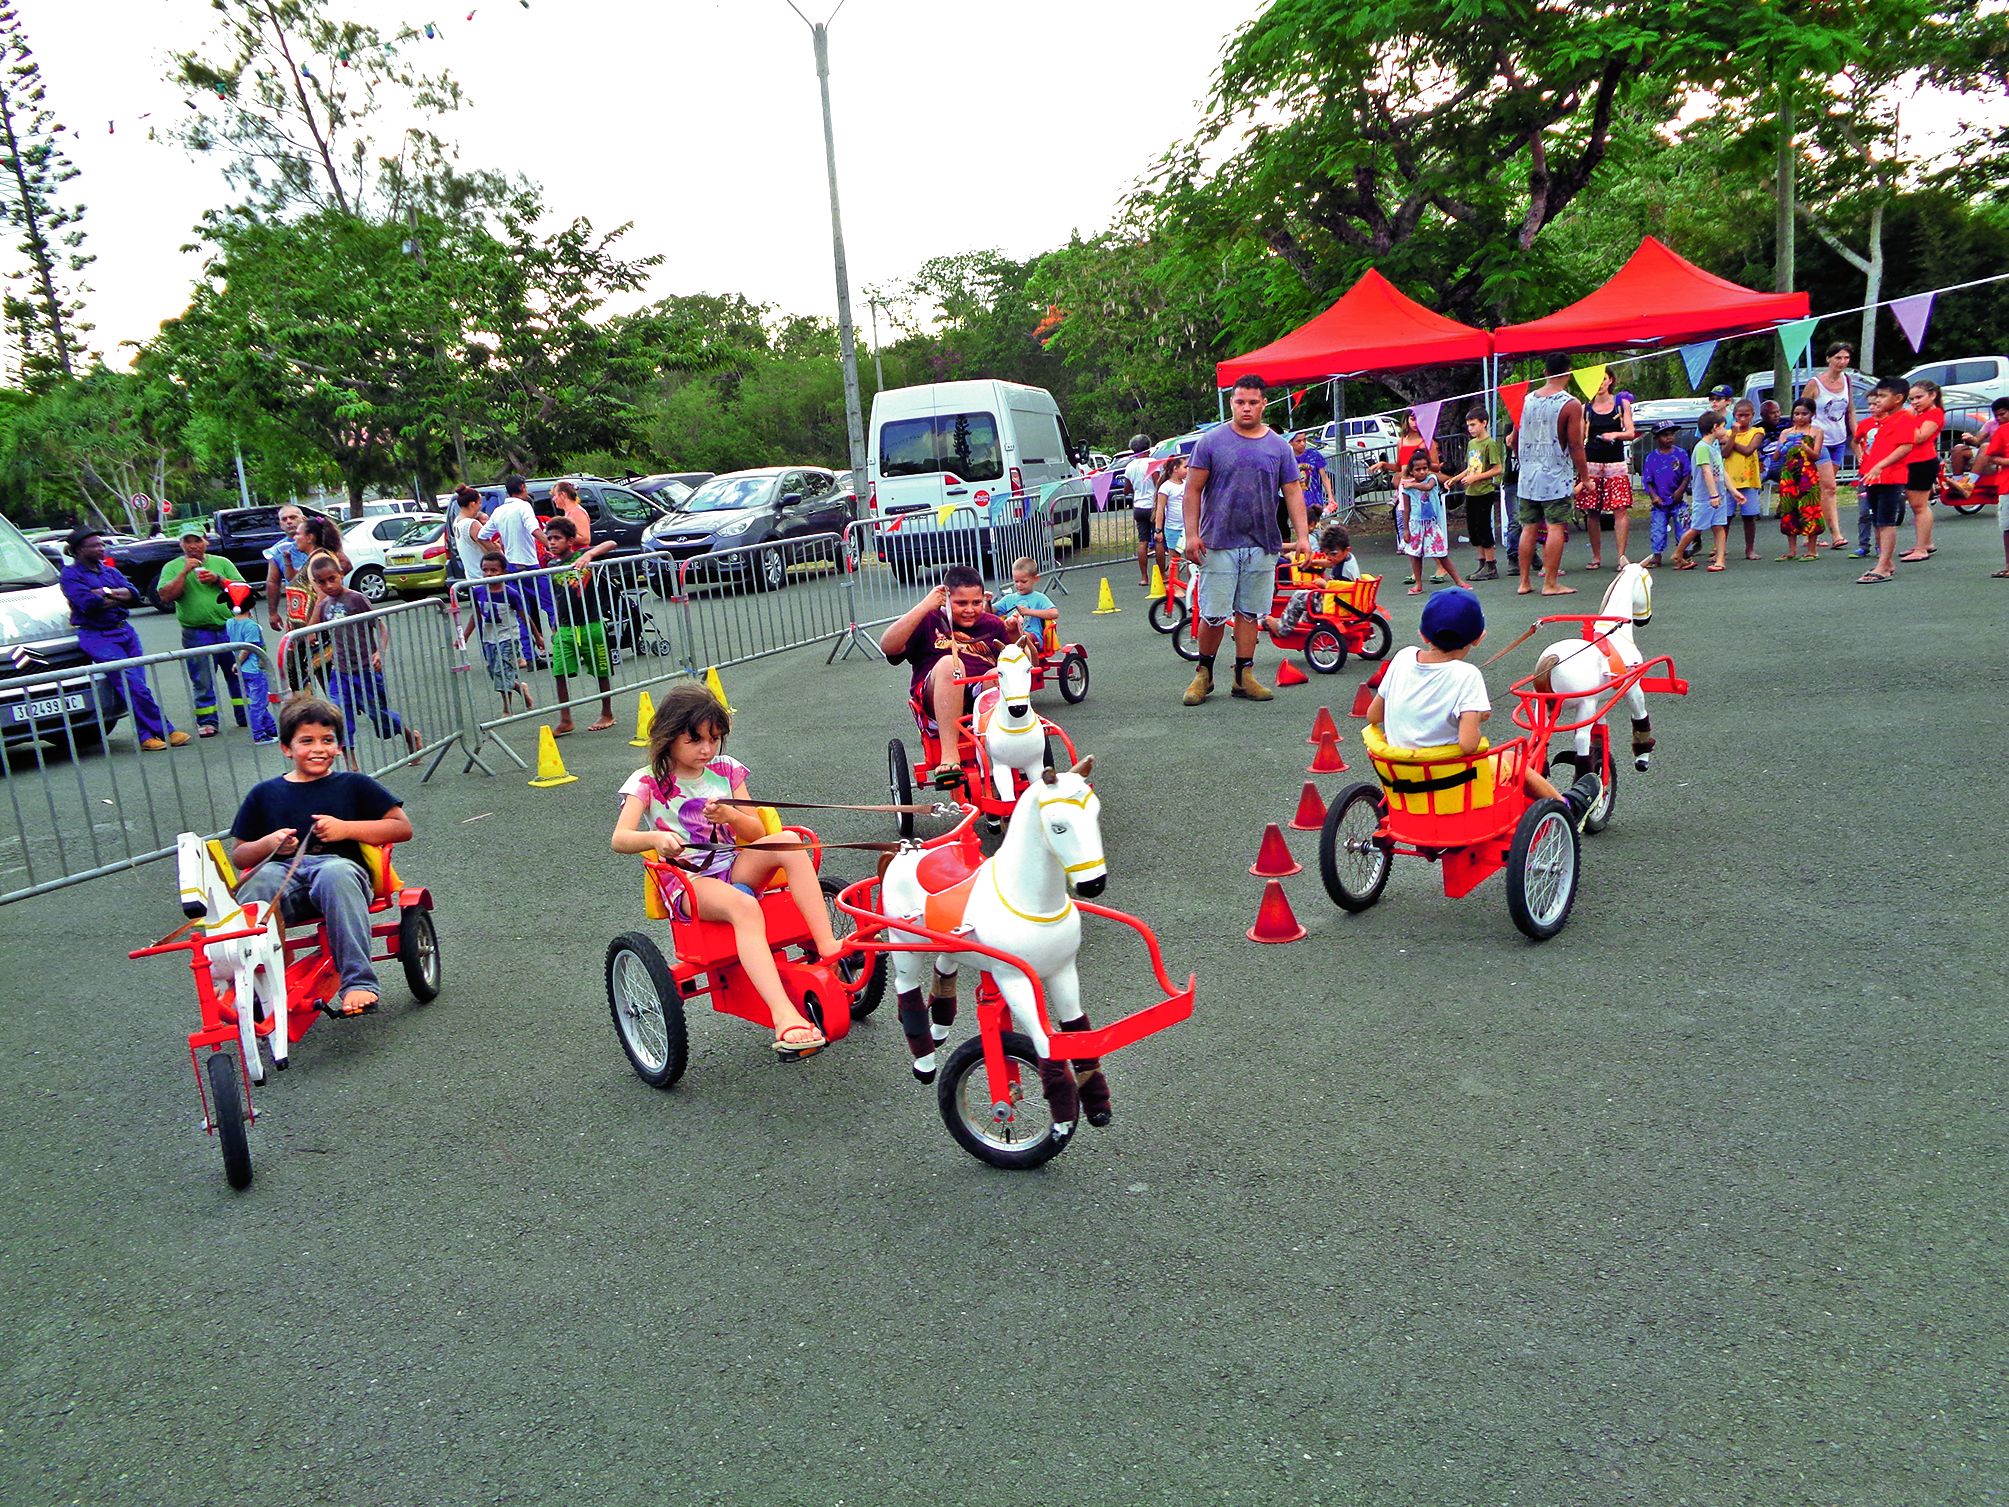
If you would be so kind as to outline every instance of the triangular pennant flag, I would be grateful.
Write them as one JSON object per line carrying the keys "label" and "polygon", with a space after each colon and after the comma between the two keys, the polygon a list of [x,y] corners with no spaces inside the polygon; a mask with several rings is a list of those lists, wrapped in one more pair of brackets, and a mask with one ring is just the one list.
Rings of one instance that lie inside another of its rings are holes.
{"label": "triangular pennant flag", "polygon": [[1718,346],[1718,341],[1712,339],[1685,344],[1679,349],[1691,390],[1699,389],[1704,375]]}
{"label": "triangular pennant flag", "polygon": [[1435,436],[1438,417],[1445,400],[1433,400],[1412,405],[1410,412],[1415,420],[1419,433],[1427,439]]}
{"label": "triangular pennant flag", "polygon": [[1595,396],[1605,377],[1607,370],[1607,363],[1597,363],[1573,371],[1571,375],[1586,398],[1591,398]]}
{"label": "triangular pennant flag", "polygon": [[1524,404],[1531,385],[1530,381],[1522,380],[1502,385],[1498,390],[1500,400],[1512,423],[1516,428],[1520,424]]}
{"label": "triangular pennant flag", "polygon": [[1778,327],[1778,333],[1788,366],[1799,366],[1806,356],[1812,334],[1818,322],[1816,318],[1811,317],[1789,322]]}
{"label": "triangular pennant flag", "polygon": [[1889,307],[1915,353],[1920,351],[1935,297],[1934,291],[1891,300]]}
{"label": "triangular pennant flag", "polygon": [[1309,389],[1298,389],[1291,394],[1291,399],[1294,404],[1302,404]]}
{"label": "triangular pennant flag", "polygon": [[1095,507],[1099,510],[1105,506],[1116,475],[1112,470],[1105,470],[1095,474],[1091,479],[1091,487]]}

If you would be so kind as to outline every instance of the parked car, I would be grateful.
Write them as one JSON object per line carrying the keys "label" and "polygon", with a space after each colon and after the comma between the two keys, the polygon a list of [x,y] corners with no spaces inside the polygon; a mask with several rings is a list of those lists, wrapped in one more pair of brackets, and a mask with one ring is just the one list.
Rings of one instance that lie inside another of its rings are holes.
{"label": "parked car", "polygon": [[392,594],[385,570],[391,550],[408,536],[419,537],[430,533],[445,521],[440,516],[431,514],[393,513],[352,523],[343,531],[343,547],[352,564],[349,586],[374,604],[381,603]]}
{"label": "parked car", "polygon": [[[645,495],[624,484],[586,476],[532,479],[528,489],[532,508],[541,519],[555,514],[551,501],[553,485],[559,480],[570,480],[577,489],[580,503],[591,525],[594,543],[612,537],[619,552],[632,552],[644,548],[644,535],[649,527],[662,519],[669,511],[669,502]],[[499,489],[484,489],[484,511],[491,513],[503,499]]]}
{"label": "parked car", "polygon": [[640,494],[674,509],[698,487],[711,479],[717,473],[702,471],[678,473],[660,473],[631,479],[625,484]]}
{"label": "parked car", "polygon": [[436,521],[422,520],[410,528],[385,551],[383,567],[384,579],[390,590],[403,597],[447,589],[449,547],[446,537],[446,521],[441,519]]}
{"label": "parked car", "polygon": [[[209,552],[230,560],[255,590],[262,589],[267,573],[264,551],[282,538],[276,505],[221,510],[210,520]],[[155,608],[166,611],[156,592],[161,568],[182,556],[177,530],[109,548],[108,557]],[[319,509],[305,508],[306,512],[319,514]]]}
{"label": "parked car", "polygon": [[70,622],[70,608],[60,589],[58,569],[5,517],[0,515],[0,681],[32,675],[38,678],[0,693],[0,746],[11,747],[40,739],[58,747],[96,748],[124,713],[115,691],[99,703],[102,682],[88,674],[89,661]]}
{"label": "parked car", "polygon": [[1922,379],[1933,381],[1942,389],[1959,389],[1964,402],[1986,409],[1998,398],[2009,397],[2009,356],[1994,355],[1968,357],[1919,365],[1905,373],[1904,380],[1909,384]]}
{"label": "parked car", "polygon": [[[394,515],[406,515],[423,516],[429,514],[443,516],[451,499],[424,502],[414,498],[386,498],[366,501],[363,505],[362,515],[365,520]],[[352,521],[345,509],[336,511],[337,522],[345,525]]]}
{"label": "parked car", "polygon": [[[658,585],[666,589],[675,584],[676,562],[696,561],[688,575],[772,590],[785,586],[791,557],[778,550],[737,553],[749,545],[776,544],[817,534],[841,535],[853,516],[854,498],[841,483],[838,473],[819,467],[768,467],[717,475],[695,490],[680,510],[661,519],[647,530],[646,546],[663,557],[655,573]],[[828,555],[833,564],[841,560],[841,547],[833,544]]]}

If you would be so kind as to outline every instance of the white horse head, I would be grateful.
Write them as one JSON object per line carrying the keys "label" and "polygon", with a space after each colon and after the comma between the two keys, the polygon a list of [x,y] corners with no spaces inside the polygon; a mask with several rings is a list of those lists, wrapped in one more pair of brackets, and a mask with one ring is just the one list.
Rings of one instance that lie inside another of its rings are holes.
{"label": "white horse head", "polygon": [[1650,569],[1643,563],[1622,564],[1600,605],[1600,615],[1608,616],[1629,615],[1630,627],[1645,626],[1652,618],[1652,579]]}
{"label": "white horse head", "polygon": [[[1092,755],[1064,772],[1048,768],[1021,798],[1014,812],[1014,831],[1024,815],[1026,829],[1037,833],[1038,844],[1017,844],[1031,856],[1031,861],[1058,867],[1062,887],[1071,886],[1076,894],[1089,899],[1100,895],[1107,883],[1107,866],[1099,824],[1100,802],[1087,778],[1094,764]],[[993,862],[1001,861],[1014,845],[1009,840]]]}
{"label": "white horse head", "polygon": [[999,700],[1009,720],[1015,724],[1029,716],[1034,672],[1033,660],[1022,643],[1013,642],[999,654],[996,664],[996,689]]}
{"label": "white horse head", "polygon": [[1030,782],[1036,782],[1046,762],[1046,726],[1033,711],[1030,700],[1034,673],[1033,660],[1021,644],[1014,643],[1001,652],[996,663],[995,682],[977,700],[977,726],[992,786],[1001,802],[1014,798],[1013,770]]}

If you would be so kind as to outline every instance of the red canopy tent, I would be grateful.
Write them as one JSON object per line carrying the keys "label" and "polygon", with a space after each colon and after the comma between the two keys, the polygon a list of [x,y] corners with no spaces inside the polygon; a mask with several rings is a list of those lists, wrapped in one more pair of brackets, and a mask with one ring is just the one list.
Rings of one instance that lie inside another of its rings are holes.
{"label": "red canopy tent", "polygon": [[1217,364],[1217,386],[1228,387],[1242,374],[1253,373],[1274,384],[1355,375],[1370,371],[1400,371],[1450,362],[1485,360],[1494,348],[1487,333],[1436,314],[1404,295],[1379,273],[1370,269],[1332,306],[1297,329],[1266,346]]}
{"label": "red canopy tent", "polygon": [[1646,236],[1628,261],[1605,284],[1576,302],[1541,319],[1502,327],[1493,333],[1494,349],[1500,357],[1537,352],[1570,352],[1680,343],[1759,330],[1770,324],[1808,316],[1810,306],[1807,293],[1765,293],[1751,290],[1697,268],[1653,236]]}

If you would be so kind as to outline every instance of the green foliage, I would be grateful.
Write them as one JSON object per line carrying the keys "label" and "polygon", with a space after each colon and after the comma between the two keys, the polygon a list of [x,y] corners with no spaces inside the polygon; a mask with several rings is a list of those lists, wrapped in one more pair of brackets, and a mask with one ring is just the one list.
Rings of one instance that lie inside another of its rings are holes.
{"label": "green foliage", "polygon": [[37,391],[73,375],[88,357],[81,340],[92,327],[82,321],[78,275],[93,259],[83,248],[83,205],[66,202],[65,189],[79,173],[58,145],[56,133],[61,129],[45,102],[45,86],[14,5],[0,5],[0,215],[19,237],[15,248],[22,262],[11,274],[14,285],[0,302],[0,314],[17,347],[17,373],[23,385]]}

